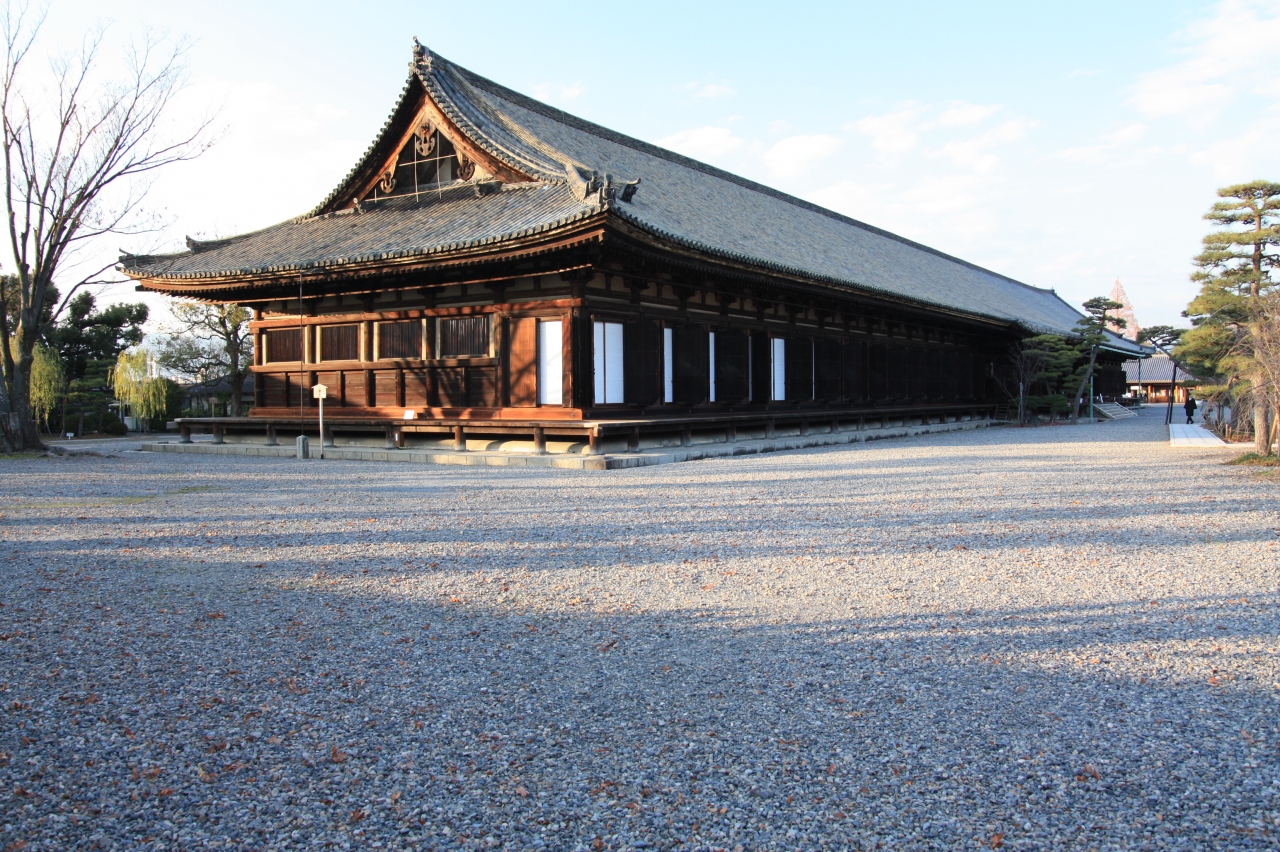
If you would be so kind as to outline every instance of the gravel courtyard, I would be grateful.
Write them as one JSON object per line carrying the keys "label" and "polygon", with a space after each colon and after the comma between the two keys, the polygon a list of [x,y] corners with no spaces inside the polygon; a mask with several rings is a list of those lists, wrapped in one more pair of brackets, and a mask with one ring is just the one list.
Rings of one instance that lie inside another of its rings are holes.
{"label": "gravel courtyard", "polygon": [[836,849],[1267,849],[1280,847],[1280,478],[1220,464],[1230,452],[1169,449],[1159,411],[1132,421],[1072,428],[1004,429],[613,472],[576,472],[156,455],[0,461],[5,500],[0,518],[0,849]]}

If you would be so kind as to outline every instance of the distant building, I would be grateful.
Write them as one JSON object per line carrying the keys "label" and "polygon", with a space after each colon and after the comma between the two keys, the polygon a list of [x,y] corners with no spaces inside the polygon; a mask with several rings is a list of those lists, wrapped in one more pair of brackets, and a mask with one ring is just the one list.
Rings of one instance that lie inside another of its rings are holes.
{"label": "distant building", "polygon": [[1138,323],[1131,303],[1119,279],[1117,279],[1110,294],[1111,300],[1121,303],[1123,307],[1114,314],[1125,321],[1125,326],[1122,330],[1117,324],[1109,324],[1109,328],[1114,332],[1127,339],[1136,342],[1141,332],[1141,327]]}
{"label": "distant building", "polygon": [[1142,401],[1156,403],[1168,403],[1170,389],[1173,385],[1174,401],[1178,403],[1185,402],[1187,389],[1181,386],[1185,383],[1196,384],[1200,380],[1178,368],[1174,376],[1175,368],[1167,355],[1157,354],[1143,361],[1133,360],[1124,362],[1123,366],[1126,377],[1126,383],[1130,394],[1141,394]]}

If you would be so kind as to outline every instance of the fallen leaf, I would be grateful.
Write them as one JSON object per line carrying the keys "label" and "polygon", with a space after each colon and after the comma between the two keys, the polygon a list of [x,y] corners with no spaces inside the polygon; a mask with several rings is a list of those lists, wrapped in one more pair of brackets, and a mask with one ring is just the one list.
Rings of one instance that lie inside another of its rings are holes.
{"label": "fallen leaf", "polygon": [[344,762],[348,759],[349,755],[343,752],[339,751],[337,747],[333,746],[331,749],[331,753],[330,758],[333,763],[340,764]]}
{"label": "fallen leaf", "polygon": [[518,785],[515,790],[516,794],[523,798],[527,798],[529,794],[527,790],[522,785]]}
{"label": "fallen leaf", "polygon": [[1004,837],[1003,833],[996,833],[991,838],[988,845],[992,849],[997,849],[1002,846]]}
{"label": "fallen leaf", "polygon": [[206,783],[210,783],[216,778],[215,774],[209,771],[202,766],[198,766],[197,769],[198,776],[201,781]]}
{"label": "fallen leaf", "polygon": [[1082,782],[1086,780],[1086,778],[1092,778],[1096,780],[1101,780],[1101,775],[1097,769],[1091,764],[1085,764],[1080,774],[1076,775],[1076,780]]}

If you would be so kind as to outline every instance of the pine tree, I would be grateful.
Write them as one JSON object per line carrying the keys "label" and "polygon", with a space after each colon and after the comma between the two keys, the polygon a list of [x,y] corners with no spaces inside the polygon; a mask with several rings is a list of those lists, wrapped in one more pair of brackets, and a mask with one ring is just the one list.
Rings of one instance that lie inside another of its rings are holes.
{"label": "pine tree", "polygon": [[1266,393],[1254,360],[1249,356],[1249,327],[1258,321],[1263,298],[1278,288],[1273,273],[1280,263],[1280,183],[1255,181],[1221,188],[1217,194],[1224,200],[1216,202],[1204,218],[1221,227],[1204,237],[1204,251],[1193,260],[1197,269],[1190,277],[1202,287],[1184,313],[1193,323],[1175,352],[1193,372],[1219,376],[1236,397],[1250,402],[1253,409],[1254,435],[1257,453],[1270,454],[1274,419],[1269,412],[1275,405],[1274,394]]}
{"label": "pine tree", "polygon": [[1106,339],[1108,327],[1124,329],[1127,322],[1122,318],[1110,315],[1124,307],[1122,303],[1101,296],[1092,298],[1083,303],[1086,315],[1078,321],[1076,327],[1082,343],[1089,353],[1089,360],[1080,373],[1080,381],[1072,402],[1072,424],[1078,423],[1081,399],[1095,370],[1098,349]]}

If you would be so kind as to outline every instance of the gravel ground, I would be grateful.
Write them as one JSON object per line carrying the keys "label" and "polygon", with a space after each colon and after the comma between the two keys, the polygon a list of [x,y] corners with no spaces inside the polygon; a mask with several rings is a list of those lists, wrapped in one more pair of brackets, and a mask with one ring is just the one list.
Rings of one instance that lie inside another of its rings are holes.
{"label": "gravel ground", "polygon": [[1280,846],[1280,515],[1280,478],[1222,465],[1223,451],[1170,450],[1158,411],[1133,421],[1070,428],[1004,429],[613,472],[464,468],[125,453],[110,458],[0,460],[5,503],[0,522],[0,848],[8,850],[262,848],[759,849],[937,848],[1256,849]]}

